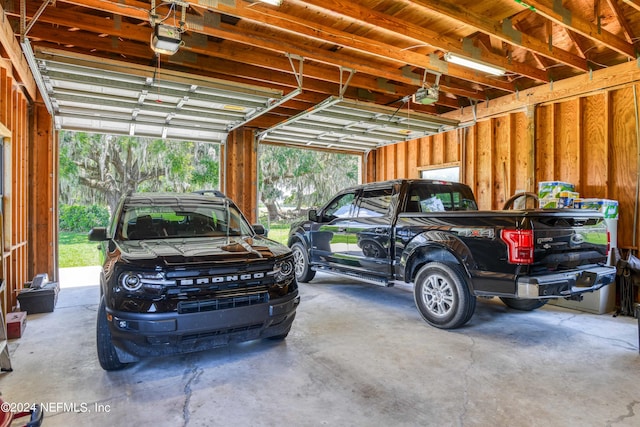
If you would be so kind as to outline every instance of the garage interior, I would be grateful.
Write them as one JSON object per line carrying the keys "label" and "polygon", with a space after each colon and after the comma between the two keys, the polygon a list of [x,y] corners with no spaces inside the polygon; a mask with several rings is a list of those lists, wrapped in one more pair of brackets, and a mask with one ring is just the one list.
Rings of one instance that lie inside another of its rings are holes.
{"label": "garage interior", "polygon": [[[516,191],[536,192],[540,181],[572,182],[581,196],[619,201],[618,246],[621,257],[637,254],[640,156],[639,80],[640,0],[437,1],[433,0],[283,1],[207,0],[192,1],[6,0],[0,6],[0,111],[2,218],[2,313],[14,311],[22,285],[40,272],[61,280],[57,262],[57,136],[61,129],[211,142],[222,146],[221,190],[237,202],[253,223],[257,217],[259,144],[275,144],[361,155],[362,182],[419,177],[423,171],[452,166],[460,167],[460,179],[474,190],[480,209],[500,209]],[[2,399],[16,401],[46,400],[113,404],[110,417],[63,412],[46,416],[50,424],[120,425],[130,421],[163,425],[257,424],[377,424],[377,420],[409,425],[506,425],[515,422],[531,425],[636,425],[638,401],[638,331],[633,317],[597,315],[555,306],[522,315],[488,301],[468,327],[456,332],[434,330],[419,320],[409,293],[326,278],[302,287],[303,300],[295,328],[285,344],[251,343],[207,353],[145,362],[121,373],[104,374],[95,363],[93,336],[95,277],[87,275],[85,287],[63,289],[56,312],[30,319],[26,337],[9,343],[13,371],[0,376]],[[475,69],[453,62],[460,58],[473,61]],[[72,340],[75,347],[56,349]],[[632,299],[640,302],[637,286]]]}

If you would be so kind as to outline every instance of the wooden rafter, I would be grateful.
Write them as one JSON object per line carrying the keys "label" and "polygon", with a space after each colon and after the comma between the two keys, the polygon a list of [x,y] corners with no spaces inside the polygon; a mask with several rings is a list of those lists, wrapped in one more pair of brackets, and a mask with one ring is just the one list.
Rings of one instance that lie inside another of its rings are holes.
{"label": "wooden rafter", "polygon": [[636,0],[623,0],[624,2],[625,3],[639,11],[640,11],[640,1]]}
{"label": "wooden rafter", "polygon": [[[630,8],[640,9],[640,0],[586,0],[582,2],[554,0],[463,2],[451,0],[284,0],[280,8],[252,0],[185,0],[188,4],[185,32],[180,35],[183,43],[175,55],[160,57],[164,68],[290,92],[299,86],[290,57],[302,58],[303,93],[259,120],[267,123],[308,108],[325,97],[341,93],[341,70],[355,71],[343,96],[388,105],[405,100],[424,84],[433,85],[438,77],[440,96],[435,105],[417,105],[416,109],[437,113],[468,105],[469,100],[484,100],[587,72],[591,63],[611,65],[626,61],[635,54],[634,36],[640,31],[640,19]],[[146,0],[56,0],[35,21],[31,17],[42,4],[41,0],[24,0],[33,25],[28,35],[34,47],[55,48],[149,66],[157,60],[148,42],[153,31],[149,16],[151,4]],[[507,75],[496,77],[445,62],[444,53],[454,53],[506,69]],[[21,17],[18,1],[4,5],[10,25],[2,28],[17,28]],[[173,0],[157,3],[160,16],[167,16]],[[596,20],[576,17],[597,16]]]}
{"label": "wooden rafter", "polygon": [[[396,66],[386,69],[381,67],[368,65],[353,61],[353,56],[345,53],[338,53],[317,49],[310,51],[308,46],[297,45],[289,40],[274,41],[266,40],[260,32],[244,30],[240,32],[221,24],[217,28],[205,26],[190,32],[202,34],[267,50],[283,53],[289,53],[311,58],[324,63],[347,68],[355,69],[359,72],[415,86],[420,84],[415,79],[404,76],[398,72],[399,66],[409,62],[416,66],[433,69],[428,57],[420,56],[411,52],[403,52]],[[129,0],[125,0],[123,3],[113,4],[108,2],[107,9],[111,12],[121,16],[126,16],[144,19],[145,13],[140,3]],[[466,70],[460,68],[456,70],[454,66],[449,74],[463,79],[477,81],[492,87],[511,92],[516,90],[509,82],[501,82],[495,79],[486,79],[480,78]],[[104,2],[97,0],[59,0],[63,2],[78,5],[83,5],[100,10]],[[187,42],[186,49],[192,49]],[[411,57],[412,63],[406,60]],[[206,54],[207,49],[201,53]],[[450,89],[455,93],[454,87]],[[448,90],[444,86],[442,90]]]}
{"label": "wooden rafter", "polygon": [[624,16],[623,12],[618,4],[617,0],[607,0],[608,4],[615,16],[622,29],[626,39],[630,44],[635,44],[635,37],[634,32],[626,18]]}
{"label": "wooden rafter", "polygon": [[[0,27],[0,46],[6,51],[11,62],[17,73],[18,80],[23,84],[27,92],[31,98],[36,98],[36,85],[27,63],[21,52],[19,45],[14,36],[9,25],[5,25],[4,22]],[[0,7],[0,17],[5,17],[5,12],[1,4]]]}
{"label": "wooden rafter", "polygon": [[[54,39],[66,44],[75,44],[88,49],[92,48],[115,53],[125,51],[128,56],[151,59],[153,54],[147,46],[151,32],[150,28],[141,28],[134,24],[124,22],[114,27],[113,20],[107,20],[90,15],[62,10],[52,9],[39,19],[58,28],[62,28],[73,20],[75,28],[100,34],[106,34],[124,40],[115,45],[110,39],[96,37],[93,41],[66,31],[56,30],[41,31],[34,34],[43,39]],[[246,48],[241,45],[217,44],[202,45],[195,42],[191,44],[188,34],[185,38],[187,47],[185,49],[199,55],[198,67],[226,72],[220,68],[224,65],[219,60],[207,59],[212,56],[233,61],[235,65],[228,65],[226,71],[229,75],[238,75],[238,63],[243,63],[243,74],[254,75],[256,82],[264,78],[264,68],[269,68],[276,82],[295,86],[295,80],[286,76],[292,73],[289,61],[283,56],[274,57],[266,52],[260,52]],[[337,93],[337,85],[339,81],[339,72],[331,73],[324,67],[313,65],[305,65],[305,75],[313,80],[305,80],[305,89],[321,92]],[[377,78],[367,77],[363,74],[355,74],[353,83],[366,90],[404,96],[406,92],[398,91],[399,87],[392,85],[381,85]],[[483,99],[482,91],[466,89],[444,84],[441,89],[460,96]],[[395,81],[401,81],[415,86],[419,84],[416,78],[400,76],[390,72],[389,76],[393,77]],[[137,47],[127,45],[126,49],[121,48],[128,40],[145,44]],[[321,85],[321,81],[330,82],[333,86]],[[183,65],[190,66],[186,60]],[[260,67],[252,71],[252,67]],[[181,58],[179,53],[175,58]]]}
{"label": "wooden rafter", "polygon": [[564,29],[566,33],[573,43],[577,50],[579,54],[582,58],[586,58],[586,54],[574,32],[570,29],[566,27],[564,27]]}
{"label": "wooden rafter", "polygon": [[558,24],[599,43],[630,58],[635,58],[635,50],[633,45],[621,39],[609,32],[592,23],[575,16],[571,11],[565,8],[550,6],[545,2],[538,0],[527,0],[527,4],[531,7],[535,8],[536,13]]}
{"label": "wooden rafter", "polygon": [[[391,33],[405,37],[418,46],[422,45],[445,51],[464,55],[468,54],[460,41],[420,26],[394,18],[388,15],[360,6],[355,2],[344,2],[313,0],[306,1],[292,0],[294,4],[305,3],[345,18],[362,25],[373,27],[374,22],[376,28],[386,30]],[[546,74],[535,68],[522,64],[511,63],[506,59],[489,51],[485,51],[482,57],[484,61],[518,74],[526,76],[539,81],[548,81]],[[307,23],[316,28],[317,24]],[[402,32],[398,34],[398,28],[402,28]],[[347,38],[353,36],[347,34]],[[223,6],[220,2],[218,7]],[[273,11],[268,14],[273,15]]]}
{"label": "wooden rafter", "polygon": [[[385,59],[398,61],[399,65],[407,64],[437,72],[442,71],[439,65],[433,63],[428,56],[418,54],[409,50],[405,50],[370,39],[332,29],[331,27],[298,19],[295,23],[289,18],[277,12],[271,12],[267,15],[246,7],[240,2],[235,3],[234,8],[218,1],[214,6],[209,6],[210,10],[217,11],[253,21],[259,24],[266,24],[281,31],[305,36],[316,40],[341,46],[362,53]],[[510,85],[502,83],[495,79],[491,79],[480,76],[461,67],[449,66],[448,75],[465,80],[478,82],[484,85],[508,91],[516,90]],[[316,59],[330,62],[332,58],[340,57],[340,54],[333,53],[329,56],[323,49],[311,49],[307,47],[309,57]],[[351,63],[349,67],[359,71],[364,67]],[[256,47],[273,48],[262,43],[257,43]],[[294,51],[293,44],[290,44],[290,53],[299,53]],[[392,80],[394,76],[383,76]],[[288,46],[277,43],[283,47]]]}
{"label": "wooden rafter", "polygon": [[524,33],[513,34],[505,32],[502,24],[480,15],[451,2],[442,0],[413,0],[412,2],[425,8],[461,22],[478,30],[494,36],[510,44],[522,47],[532,52],[562,63],[583,71],[589,70],[585,59],[564,50],[557,48],[550,49],[548,44],[535,38],[531,37]]}

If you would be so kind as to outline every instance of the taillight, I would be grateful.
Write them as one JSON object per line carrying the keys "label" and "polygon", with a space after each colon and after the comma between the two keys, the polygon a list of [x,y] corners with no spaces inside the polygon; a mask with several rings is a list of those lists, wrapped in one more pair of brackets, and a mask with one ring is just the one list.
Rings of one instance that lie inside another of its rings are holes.
{"label": "taillight", "polygon": [[533,264],[534,245],[533,230],[513,230],[505,229],[501,231],[501,239],[507,244],[508,254],[508,261],[512,264]]}

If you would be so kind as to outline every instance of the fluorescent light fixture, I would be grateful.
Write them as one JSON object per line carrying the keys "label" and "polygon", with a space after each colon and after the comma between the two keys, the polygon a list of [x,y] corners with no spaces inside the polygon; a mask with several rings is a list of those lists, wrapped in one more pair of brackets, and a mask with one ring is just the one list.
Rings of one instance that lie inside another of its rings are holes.
{"label": "fluorescent light fixture", "polygon": [[259,1],[272,5],[276,6],[280,6],[282,2],[282,0],[259,0]]}
{"label": "fluorescent light fixture", "polygon": [[505,69],[485,63],[481,61],[476,60],[457,55],[453,53],[446,53],[444,56],[445,61],[455,64],[459,65],[492,75],[501,76],[505,74]]}

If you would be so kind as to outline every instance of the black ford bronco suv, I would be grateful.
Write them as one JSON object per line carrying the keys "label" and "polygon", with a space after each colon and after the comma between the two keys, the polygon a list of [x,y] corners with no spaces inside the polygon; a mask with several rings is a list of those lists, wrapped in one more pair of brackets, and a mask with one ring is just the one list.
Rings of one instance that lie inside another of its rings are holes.
{"label": "black ford bronco suv", "polygon": [[583,293],[594,291],[613,282],[617,268],[607,265],[608,233],[602,214],[593,210],[568,209],[546,210],[542,209],[478,211],[474,195],[468,186],[461,183],[424,180],[396,180],[366,184],[344,190],[335,196],[322,209],[309,211],[308,220],[291,225],[288,244],[294,252],[297,282],[309,282],[319,270],[385,286],[400,282],[413,283],[414,299],[421,316],[431,325],[446,329],[460,327],[470,320],[476,307],[476,297],[498,297],[509,307],[521,310],[532,310],[540,307],[550,300],[560,298],[580,300]]}
{"label": "black ford bronco suv", "polygon": [[264,228],[259,225],[251,226],[234,203],[223,194],[202,193],[136,193],[123,197],[108,228],[96,227],[89,232],[89,240],[102,242],[100,247],[104,262],[100,278],[100,301],[97,319],[97,351],[100,364],[106,370],[120,369],[142,357],[197,351],[237,342],[263,338],[284,339],[290,331],[299,299],[291,251],[287,247],[266,238]]}

